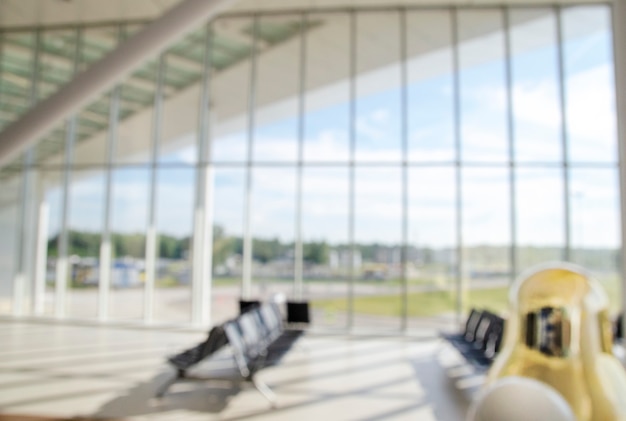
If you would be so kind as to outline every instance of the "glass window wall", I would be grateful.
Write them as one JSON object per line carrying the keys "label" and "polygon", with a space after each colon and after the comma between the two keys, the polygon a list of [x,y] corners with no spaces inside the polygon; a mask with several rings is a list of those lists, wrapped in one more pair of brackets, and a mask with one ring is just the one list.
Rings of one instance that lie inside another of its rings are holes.
{"label": "glass window wall", "polygon": [[325,168],[313,167],[305,169],[302,180],[302,233],[304,297],[312,303],[313,319],[314,325],[328,329],[346,329],[348,325],[348,300],[350,265],[348,224],[349,225],[349,176],[347,168]]}
{"label": "glass window wall", "polygon": [[456,154],[454,128],[454,94],[453,85],[454,67],[453,62],[451,16],[448,11],[415,11],[406,13],[407,82],[406,93],[408,100],[407,120],[408,130],[408,155],[410,160],[426,163],[454,161]]}
{"label": "glass window wall", "polygon": [[401,117],[401,73],[400,12],[373,13],[356,13],[354,57],[356,73],[354,82],[356,96],[354,105],[356,114],[354,123],[355,135],[355,144],[354,159],[360,162],[390,162],[399,163],[402,158]]}
{"label": "glass window wall", "polygon": [[194,193],[194,183],[197,172],[192,168],[160,168],[157,174],[156,200],[154,212],[156,213],[156,255],[154,284],[155,288],[154,318],[158,321],[173,323],[191,322],[191,248],[193,233]]}
{"label": "glass window wall", "polygon": [[[289,299],[310,301],[314,325],[319,328],[364,331],[426,330],[449,326],[473,306],[504,310],[507,288],[519,271],[548,260],[570,260],[591,269],[614,298],[619,296],[620,221],[610,8],[604,5],[566,7],[445,8],[367,9],[342,12],[322,8],[311,13],[226,15],[189,34],[129,74],[119,85],[99,96],[45,136],[32,150],[0,171],[0,313],[183,325],[223,321],[237,314],[238,299],[266,299],[278,293]],[[140,24],[37,29],[2,32],[0,55],[0,130],[38,101],[62,89],[75,71],[86,69],[142,28]]]}
{"label": "glass window wall", "polygon": [[98,314],[98,290],[101,280],[101,258],[100,251],[102,239],[102,231],[105,209],[106,173],[98,167],[86,170],[72,170],[72,177],[68,190],[68,267],[67,316],[73,318],[95,319]]}
{"label": "glass window wall", "polygon": [[453,321],[458,295],[456,269],[457,265],[456,180],[454,168],[411,168],[409,175],[409,197],[408,244],[406,263],[406,268],[408,283],[408,306],[409,328],[416,329],[424,326],[424,317],[428,317],[431,324],[434,317],[443,327]]}
{"label": "glass window wall", "polygon": [[246,172],[241,168],[217,168],[214,177],[213,203],[212,208],[213,216],[212,267],[213,285],[211,298],[212,320],[219,322],[235,317],[239,311],[237,302],[240,296],[240,292],[243,270],[244,205],[244,195],[246,180]]}

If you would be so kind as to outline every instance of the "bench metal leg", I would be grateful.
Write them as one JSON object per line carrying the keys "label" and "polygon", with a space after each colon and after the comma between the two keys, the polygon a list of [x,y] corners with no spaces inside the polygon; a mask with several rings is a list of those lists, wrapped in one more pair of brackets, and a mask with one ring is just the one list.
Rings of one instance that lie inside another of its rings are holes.
{"label": "bench metal leg", "polygon": [[270,403],[273,408],[276,408],[276,396],[268,386],[264,383],[253,377],[250,380],[254,386]]}
{"label": "bench metal leg", "polygon": [[168,379],[163,385],[158,388],[155,397],[159,399],[163,397],[172,385],[182,378],[182,377],[179,372],[177,374]]}

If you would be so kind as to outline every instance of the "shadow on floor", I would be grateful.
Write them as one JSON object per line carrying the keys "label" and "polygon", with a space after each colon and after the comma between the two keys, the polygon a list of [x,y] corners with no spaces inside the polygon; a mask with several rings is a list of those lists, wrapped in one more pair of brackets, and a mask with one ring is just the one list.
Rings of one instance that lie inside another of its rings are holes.
{"label": "shadow on floor", "polygon": [[[435,353],[409,360],[412,370],[403,376],[383,379],[379,382],[350,388],[340,393],[311,389],[307,384],[312,381],[336,377],[339,382],[344,375],[348,375],[356,369],[359,373],[381,367],[385,361],[329,370],[309,374],[302,378],[284,378],[269,384],[280,395],[287,397],[292,394],[291,398],[279,403],[278,408],[272,410],[269,406],[254,408],[250,411],[222,414],[229,406],[232,399],[249,386],[228,381],[185,382],[174,384],[164,398],[159,400],[154,398],[159,387],[168,381],[175,372],[166,367],[152,378],[138,384],[102,405],[92,416],[100,418],[120,418],[158,414],[176,413],[180,411],[210,414],[220,414],[219,419],[243,420],[264,416],[272,417],[296,410],[314,409],[356,397],[371,395],[373,399],[390,399],[398,402],[397,406],[380,413],[376,413],[361,419],[369,421],[384,421],[390,418],[405,417],[426,407],[430,408],[434,419],[441,421],[462,421],[473,397],[484,381],[484,376],[462,363],[452,351]],[[407,400],[404,395],[388,394],[387,388],[405,381],[415,379],[423,388],[423,395]],[[230,357],[226,353],[204,369],[214,374],[216,367],[224,367]],[[365,352],[376,355],[382,351],[375,346]],[[293,393],[305,395],[294,400]],[[388,363],[397,364],[397,357]]]}
{"label": "shadow on floor", "polygon": [[242,389],[238,384],[226,380],[194,381],[177,383],[172,386],[167,394],[161,399],[155,399],[156,391],[174,375],[173,370],[165,369],[150,380],[138,384],[124,393],[101,406],[92,416],[99,418],[120,418],[170,412],[180,410],[211,413],[219,413],[226,408],[231,398],[238,394]]}

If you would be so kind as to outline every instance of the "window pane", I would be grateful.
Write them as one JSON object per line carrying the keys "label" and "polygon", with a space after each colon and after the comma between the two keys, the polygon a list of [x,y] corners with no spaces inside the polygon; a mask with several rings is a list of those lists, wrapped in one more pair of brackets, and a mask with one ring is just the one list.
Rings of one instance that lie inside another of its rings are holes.
{"label": "window pane", "polygon": [[401,302],[401,246],[402,240],[401,229],[402,225],[401,172],[395,168],[356,168],[355,201],[355,279],[354,324],[356,328],[399,329],[402,311]]}
{"label": "window pane", "polygon": [[81,52],[81,61],[83,70],[100,59],[115,48],[118,44],[119,30],[117,25],[112,25],[110,26],[96,27],[86,28],[83,32],[83,46]]}
{"label": "window pane", "polygon": [[195,177],[195,169],[159,169],[157,174],[156,209],[157,251],[154,305],[155,319],[167,322],[189,322],[191,315],[191,251],[194,215]]}
{"label": "window pane", "polygon": [[258,161],[274,162],[296,160],[298,153],[298,102],[300,63],[300,39],[301,19],[300,15],[288,15],[290,16],[261,17],[258,22],[257,44],[260,48],[257,58],[256,88],[254,122],[255,120],[253,160]]}
{"label": "window pane", "polygon": [[562,15],[564,44],[563,46],[566,96],[567,127],[569,146],[569,160],[576,162],[617,162],[617,148],[613,70],[611,22],[610,9],[605,6],[589,6],[563,9]]}
{"label": "window pane", "polygon": [[108,149],[110,105],[111,93],[107,92],[77,113],[76,133],[76,137],[73,154],[73,162],[76,166],[93,165],[103,165],[107,163]]}
{"label": "window pane", "polygon": [[68,316],[78,318],[96,318],[98,309],[98,287],[100,280],[100,250],[105,209],[105,173],[98,169],[79,171],[72,171],[69,191],[68,240],[69,268],[70,279],[68,283],[67,301],[68,305],[67,312]]}
{"label": "window pane", "polygon": [[204,59],[207,40],[206,27],[202,28],[193,32],[180,41],[167,52],[165,56],[163,80],[162,117],[160,128],[161,140],[159,154],[159,162],[166,163],[177,163],[194,164],[197,160],[197,138],[200,98],[202,87],[201,81],[204,70]]}
{"label": "window pane", "polygon": [[347,325],[348,288],[346,279],[349,272],[348,233],[348,217],[349,195],[348,172],[347,168],[306,168],[303,175],[302,199],[303,278],[305,282],[304,291],[306,299],[312,302],[313,314],[312,321],[315,326],[345,329]]}
{"label": "window pane", "polygon": [[466,161],[485,162],[502,162],[508,160],[507,121],[505,94],[506,90],[504,66],[504,44],[501,12],[488,10],[459,11],[458,19],[460,80],[461,122],[461,145],[462,159]]}
{"label": "window pane", "polygon": [[583,169],[575,168],[570,170],[570,197],[572,252],[573,261],[590,270],[601,283],[608,293],[612,310],[616,312],[621,308],[620,301],[621,294],[620,259],[620,225],[618,172],[614,169]]}
{"label": "window pane", "polygon": [[119,168],[114,170],[111,216],[112,251],[110,309],[111,319],[140,319],[143,315],[143,299],[145,271],[145,234],[148,211],[149,171],[144,168]]}
{"label": "window pane", "polygon": [[67,135],[66,130],[67,125],[65,121],[57,125],[53,129],[49,130],[47,135],[44,138],[40,139],[34,147],[34,164],[38,165],[42,168],[47,167],[57,169],[61,167],[65,162],[65,148]]}
{"label": "window pane", "polygon": [[345,53],[350,51],[350,19],[348,14],[311,14],[308,19],[311,25],[322,23],[306,33],[306,83],[304,129],[304,160],[309,161],[341,161],[346,162],[349,158],[349,136],[350,125],[349,106],[350,96],[349,89],[350,55]]}
{"label": "window pane", "polygon": [[356,160],[361,161],[400,161],[402,156],[401,123],[401,95],[400,48],[399,13],[395,12],[377,13],[357,13],[356,66],[357,70],[356,89]]}
{"label": "window pane", "polygon": [[28,109],[32,98],[32,84],[34,69],[35,33],[31,31],[19,31],[17,32],[9,32],[3,35],[3,46],[1,67],[2,71],[2,100],[0,106],[6,126],[9,122],[14,121]]}
{"label": "window pane", "polygon": [[294,168],[254,168],[253,173],[253,183],[251,213],[252,211],[251,224],[253,264],[252,270],[253,286],[253,297],[260,299],[267,299],[273,294],[280,292],[291,296],[293,291],[294,267],[294,242],[296,183]]}
{"label": "window pane", "polygon": [[252,47],[251,38],[246,31],[250,30],[253,21],[248,18],[219,18],[213,25],[212,53],[211,60],[214,74],[211,81],[211,105],[214,112],[212,121],[214,141],[213,148],[213,160],[217,162],[242,162],[247,160],[248,154],[248,114],[250,87],[250,59]]}
{"label": "window pane", "polygon": [[408,129],[409,159],[417,161],[451,161],[455,159],[453,98],[453,69],[450,12],[432,11],[407,12],[407,35],[408,59],[407,63],[408,81],[407,91],[408,101]]}
{"label": "window pane", "polygon": [[[74,154],[74,163],[78,165],[89,164],[105,164],[107,157],[107,149],[110,121],[109,117],[110,109],[110,91],[92,101],[77,113],[78,120],[77,125],[77,136]],[[118,44],[120,33],[118,26],[107,26],[95,28],[87,28],[82,32],[81,63],[81,72],[114,49]]]}
{"label": "window pane", "polygon": [[214,196],[214,202],[213,251],[212,321],[218,323],[237,316],[239,312],[238,304],[242,275],[242,269],[244,205],[244,191],[246,176],[245,169],[215,169]]}
{"label": "window pane", "polygon": [[512,76],[513,80],[512,92],[514,127],[514,145],[515,159],[524,162],[557,162],[562,160],[561,119],[559,92],[556,21],[553,10],[548,9],[510,10]]}
{"label": "window pane", "polygon": [[77,34],[76,30],[49,30],[43,31],[39,57],[40,63],[38,76],[40,85],[40,98],[44,98],[48,97],[69,81],[72,77],[74,69],[74,63],[76,54]]}
{"label": "window pane", "polygon": [[563,175],[560,169],[518,169],[516,173],[516,210],[517,222],[516,233],[518,246],[517,253],[518,273],[536,264],[563,259],[564,237]]}
{"label": "window pane", "polygon": [[510,199],[507,169],[485,168],[483,169],[462,169],[462,214],[463,236],[463,292],[467,308],[478,307],[501,311],[508,307],[507,293],[510,280]]}
{"label": "window pane", "polygon": [[442,324],[450,323],[456,308],[456,262],[457,258],[456,239],[456,190],[455,171],[451,168],[416,168],[409,171],[409,247],[407,255],[407,268],[409,291],[408,303],[409,327],[416,328],[433,327],[433,321]]}
{"label": "window pane", "polygon": [[115,163],[148,163],[151,159],[151,151],[153,143],[153,136],[152,123],[158,61],[150,60],[135,71],[119,86],[119,117],[117,129],[117,136],[115,146]]}

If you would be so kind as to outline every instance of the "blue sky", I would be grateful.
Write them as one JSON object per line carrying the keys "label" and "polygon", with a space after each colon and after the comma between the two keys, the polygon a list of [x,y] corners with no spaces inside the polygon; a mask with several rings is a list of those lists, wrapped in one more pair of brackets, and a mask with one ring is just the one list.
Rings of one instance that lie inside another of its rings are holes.
{"label": "blue sky", "polygon": [[[463,168],[463,236],[468,244],[505,244],[510,241],[508,171],[507,107],[503,60],[499,58],[464,68],[460,78],[462,159],[466,162],[492,162],[497,167]],[[440,163],[432,167],[412,168],[409,172],[410,240],[417,245],[441,247],[454,245],[455,171],[450,164],[454,159],[453,82],[451,72],[410,84],[409,88],[408,131],[409,157],[414,162]],[[566,42],[564,51],[566,76],[568,132],[572,162],[612,163],[616,160],[615,123],[610,39],[606,32],[596,32]],[[304,154],[305,162],[328,161],[343,164],[338,167],[306,168],[303,180],[303,215],[305,239],[347,242],[348,213],[349,105],[347,101],[306,112]],[[515,147],[519,162],[542,162],[556,164],[562,159],[556,49],[550,44],[514,55],[513,76]],[[615,247],[618,243],[618,193],[616,169],[572,170],[571,194],[574,243],[598,247]],[[355,233],[357,241],[395,243],[401,240],[402,209],[401,172],[399,167],[375,168],[364,166],[356,169],[356,193]],[[520,244],[557,245],[563,243],[563,213],[562,172],[556,165],[551,168],[520,169],[517,174],[519,240]],[[369,95],[359,95],[361,79],[357,80],[356,124],[356,163],[376,161],[398,164],[402,156],[400,92],[399,86]],[[293,240],[295,225],[296,169],[292,166],[284,168],[258,168],[253,171],[252,228],[255,236]],[[163,169],[159,174],[158,225],[162,231],[174,235],[187,235],[191,232],[194,170]],[[145,230],[148,192],[148,169],[119,171],[114,189],[113,227],[121,231],[133,232]],[[243,219],[245,167],[217,168],[215,174],[215,220],[233,234],[242,235]],[[253,160],[293,162],[297,155],[297,119],[293,117],[259,127],[254,134]],[[98,231],[102,225],[103,179],[89,176],[75,180],[71,214],[72,227]],[[246,130],[216,139],[214,149],[215,161],[245,162],[247,155]],[[194,147],[177,151],[163,161],[183,162],[196,156]],[[470,50],[489,46],[494,40],[473,41],[461,46]],[[51,193],[51,233],[59,228],[54,222],[55,194]],[[592,228],[602,220],[602,229]]]}

